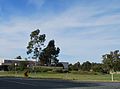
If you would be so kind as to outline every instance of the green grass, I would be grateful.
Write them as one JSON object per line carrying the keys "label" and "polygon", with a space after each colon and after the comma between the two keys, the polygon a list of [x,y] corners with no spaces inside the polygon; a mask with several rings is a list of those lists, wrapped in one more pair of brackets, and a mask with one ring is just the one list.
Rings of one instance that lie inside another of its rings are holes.
{"label": "green grass", "polygon": [[[90,74],[80,74],[66,73],[29,73],[29,77],[34,78],[50,78],[57,79],[55,78],[60,79],[71,80],[86,81],[95,81],[110,82],[111,80],[111,75],[107,74],[104,75],[100,74],[96,75],[92,74],[88,75]],[[0,76],[2,77],[6,76],[11,77],[24,77],[24,72],[17,73],[17,74],[14,72],[0,72]],[[114,81],[116,82],[120,82],[120,74],[114,74]]]}

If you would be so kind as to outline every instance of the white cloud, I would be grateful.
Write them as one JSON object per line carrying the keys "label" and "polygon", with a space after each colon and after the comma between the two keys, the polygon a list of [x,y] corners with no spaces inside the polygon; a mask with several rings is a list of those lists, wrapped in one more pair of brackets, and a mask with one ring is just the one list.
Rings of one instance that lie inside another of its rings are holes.
{"label": "white cloud", "polygon": [[[91,57],[95,58],[96,56],[96,54],[98,58],[102,54],[100,53],[105,52],[104,48],[111,50],[112,49],[111,46],[118,45],[120,45],[119,40],[114,40],[119,38],[115,36],[115,35],[120,27],[118,25],[117,30],[114,31],[114,24],[120,24],[120,16],[118,13],[116,16],[116,14],[101,16],[96,18],[94,16],[106,11],[109,9],[104,9],[98,10],[96,6],[96,8],[90,7],[82,7],[76,6],[76,7],[68,9],[68,10],[56,16],[57,15],[36,19],[35,20],[31,19],[19,18],[11,19],[11,21],[7,24],[1,24],[0,28],[1,30],[0,34],[1,34],[2,38],[1,36],[0,41],[2,42],[0,45],[0,50],[4,50],[4,55],[8,50],[12,52],[8,55],[11,55],[13,51],[17,50],[17,48],[21,49],[25,48],[29,39],[29,36],[30,32],[38,28],[40,28],[41,32],[46,34],[47,36],[47,41],[49,41],[51,39],[55,39],[56,41],[57,46],[61,48],[61,54],[64,55],[71,55],[71,56],[84,58],[87,60],[86,58],[90,58]],[[39,4],[38,1],[30,0],[30,3]],[[41,5],[43,5],[44,1],[42,0],[43,1],[40,0]],[[109,41],[107,38],[116,38],[112,40],[110,39]],[[72,32],[70,32],[70,29],[72,29]],[[7,47],[8,48],[3,48],[3,47]],[[118,47],[114,47],[112,48],[116,48]]]}
{"label": "white cloud", "polygon": [[53,30],[58,29],[64,29],[71,28],[82,27],[99,26],[106,25],[119,24],[120,22],[118,19],[120,19],[120,15],[118,13],[116,16],[116,14],[104,16],[98,17],[100,18],[96,18],[93,16],[102,12],[104,12],[107,10],[99,11],[95,8],[96,9],[92,8],[86,8],[80,7],[76,6],[78,7],[72,8],[69,10],[63,13],[58,16],[55,16],[55,18],[49,19],[50,20],[44,22],[40,25],[42,29],[53,29],[51,30],[55,29]]}

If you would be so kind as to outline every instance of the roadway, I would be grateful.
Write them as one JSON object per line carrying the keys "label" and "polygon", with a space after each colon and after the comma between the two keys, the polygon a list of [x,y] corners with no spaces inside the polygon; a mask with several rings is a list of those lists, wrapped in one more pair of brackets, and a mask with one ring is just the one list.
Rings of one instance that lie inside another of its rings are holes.
{"label": "roadway", "polygon": [[78,82],[65,80],[51,79],[34,79],[18,78],[0,78],[0,89],[120,89],[120,83],[100,82]]}

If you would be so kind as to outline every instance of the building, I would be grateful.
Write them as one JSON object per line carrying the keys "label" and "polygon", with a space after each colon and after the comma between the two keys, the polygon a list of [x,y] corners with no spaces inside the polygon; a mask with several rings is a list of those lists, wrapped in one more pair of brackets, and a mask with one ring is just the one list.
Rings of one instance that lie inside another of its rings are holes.
{"label": "building", "polygon": [[0,70],[8,70],[8,66],[13,65],[18,66],[16,65],[20,65],[21,62],[27,61],[29,67],[30,66],[35,66],[36,62],[36,61],[31,60],[19,59],[6,59],[0,58]]}
{"label": "building", "polygon": [[67,62],[58,62],[62,64],[63,64],[63,68],[66,70],[68,70],[68,66],[70,64]]}

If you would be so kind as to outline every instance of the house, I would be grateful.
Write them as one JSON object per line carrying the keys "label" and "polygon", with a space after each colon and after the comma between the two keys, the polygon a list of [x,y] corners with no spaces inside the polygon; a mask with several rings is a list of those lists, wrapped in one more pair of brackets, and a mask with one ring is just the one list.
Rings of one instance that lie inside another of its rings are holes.
{"label": "house", "polygon": [[31,60],[19,59],[6,59],[0,58],[0,70],[8,70],[8,66],[13,65],[14,63],[15,66],[20,65],[21,62],[27,61],[29,67],[30,66],[35,66],[36,62],[36,61]]}

